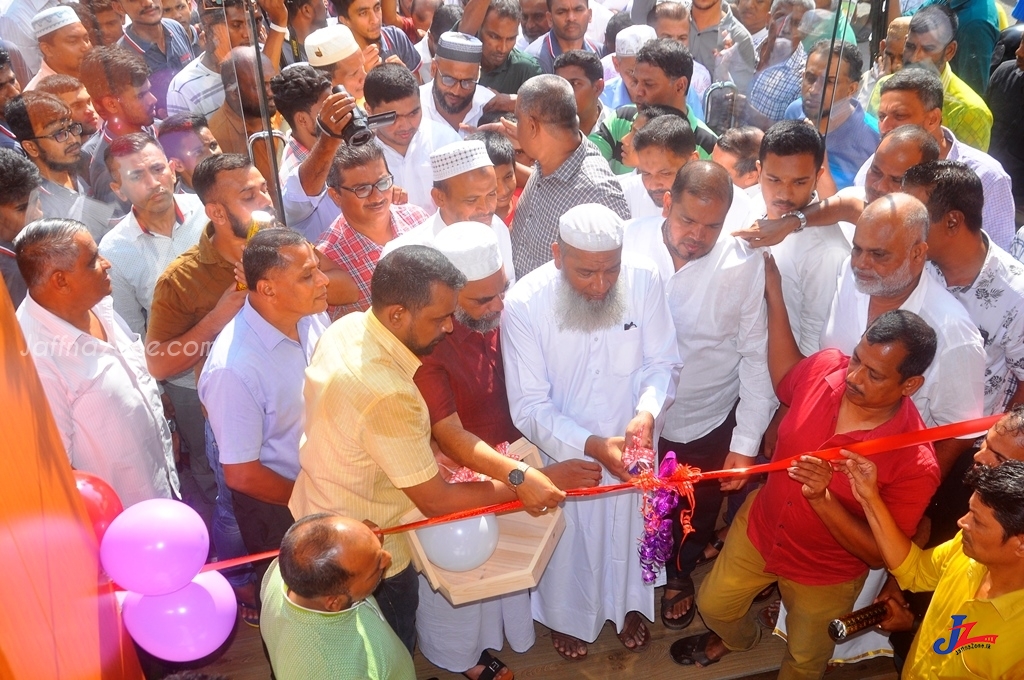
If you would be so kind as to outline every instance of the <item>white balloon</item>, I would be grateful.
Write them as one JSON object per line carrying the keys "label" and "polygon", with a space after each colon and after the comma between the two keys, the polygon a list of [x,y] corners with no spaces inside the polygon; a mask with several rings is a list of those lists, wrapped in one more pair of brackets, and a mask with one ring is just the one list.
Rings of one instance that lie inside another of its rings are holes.
{"label": "white balloon", "polygon": [[455,572],[469,571],[483,565],[490,557],[496,548],[499,538],[499,527],[494,513],[442,524],[416,530],[416,534],[430,562],[443,569]]}

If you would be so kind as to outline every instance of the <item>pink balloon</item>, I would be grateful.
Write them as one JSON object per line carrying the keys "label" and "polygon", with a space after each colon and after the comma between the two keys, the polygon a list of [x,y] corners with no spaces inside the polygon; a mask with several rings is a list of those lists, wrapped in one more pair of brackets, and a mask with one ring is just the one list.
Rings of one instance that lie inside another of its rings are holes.
{"label": "pink balloon", "polygon": [[132,505],[115,518],[107,529],[100,547],[100,557],[104,570],[121,588],[145,595],[164,595],[183,588],[190,583],[205,563],[209,549],[209,535],[202,518],[186,504],[168,499],[152,499]]}
{"label": "pink balloon", "polygon": [[169,594],[157,596],[147,596],[132,592],[127,595],[122,606],[122,615],[126,628],[136,643],[158,658],[174,662],[185,662],[202,658],[218,649],[227,639],[235,625],[237,610],[235,594],[227,580],[217,570],[198,574],[185,588]]}
{"label": "pink balloon", "polygon": [[123,510],[123,505],[114,489],[104,480],[96,475],[78,470],[73,471],[77,489],[85,506],[98,542],[102,541],[103,536],[110,524]]}

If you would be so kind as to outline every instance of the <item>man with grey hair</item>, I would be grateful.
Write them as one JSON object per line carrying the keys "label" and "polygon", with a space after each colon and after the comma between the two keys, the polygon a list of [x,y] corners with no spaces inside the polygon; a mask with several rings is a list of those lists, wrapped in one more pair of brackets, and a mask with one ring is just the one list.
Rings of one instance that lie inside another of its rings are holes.
{"label": "man with grey hair", "polygon": [[[657,423],[672,403],[681,366],[673,324],[659,274],[651,261],[622,255],[624,225],[620,217],[603,204],[587,203],[570,208],[559,219],[557,242],[550,247],[555,258],[522,278],[506,297],[500,335],[510,409],[515,426],[540,448],[547,463],[581,459],[601,464],[603,485],[628,480],[637,470],[627,468],[622,455],[632,447],[653,448],[660,428]],[[581,659],[609,619],[615,624],[620,641],[631,651],[641,651],[652,639],[640,615],[654,620],[654,583],[645,583],[635,544],[644,529],[637,494],[620,494],[565,504],[566,529],[533,596],[534,619],[551,628],[555,651],[568,660]]]}
{"label": "man with grey hair", "polygon": [[[837,290],[821,338],[821,349],[836,348],[850,355],[867,326],[882,313],[895,309],[905,309],[920,315],[938,334],[938,345],[935,359],[924,373],[925,385],[912,396],[923,420],[930,427],[981,417],[984,409],[984,381],[986,358],[981,334],[963,306],[925,269],[929,220],[927,209],[918,199],[903,193],[894,193],[878,199],[866,207],[857,222],[851,258],[843,263]],[[958,457],[974,441],[953,439],[936,443],[936,454],[944,477]]]}
{"label": "man with grey hair", "polygon": [[39,220],[27,226],[13,241],[17,264],[28,287],[28,295],[16,311],[71,467],[97,475],[112,485],[125,506],[153,498],[179,498],[179,487],[168,423],[163,410],[158,385],[147,369],[142,342],[114,311],[111,296],[110,263],[99,254],[95,241],[84,224],[67,218]]}
{"label": "man with grey hair", "polygon": [[630,213],[620,185],[596,146],[581,135],[573,90],[565,79],[551,74],[546,74],[529,79],[520,90],[516,105],[517,124],[502,121],[508,128],[513,128],[523,151],[536,161],[535,171],[527,182],[519,201],[513,222],[512,251],[516,274],[521,277],[550,260],[552,256],[551,246],[559,229],[559,218],[571,208],[584,203],[594,203],[606,206],[622,219],[630,219]]}

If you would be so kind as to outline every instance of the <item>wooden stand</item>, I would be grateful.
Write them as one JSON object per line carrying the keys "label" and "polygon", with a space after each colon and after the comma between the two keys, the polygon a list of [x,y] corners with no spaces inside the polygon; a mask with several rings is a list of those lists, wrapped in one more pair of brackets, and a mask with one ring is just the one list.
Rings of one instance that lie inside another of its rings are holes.
{"label": "wooden stand", "polygon": [[[433,589],[441,594],[453,605],[468,603],[527,589],[536,586],[565,527],[565,521],[561,508],[555,507],[540,517],[533,517],[523,510],[497,516],[500,532],[499,542],[493,555],[481,567],[465,572],[453,572],[440,569],[428,560],[414,530],[407,533],[412,549],[412,559],[416,569],[425,576]],[[510,452],[518,454],[520,459],[537,468],[543,467],[538,449],[526,439],[521,439],[510,446]],[[401,518],[402,524],[424,519],[422,513],[414,509]]]}

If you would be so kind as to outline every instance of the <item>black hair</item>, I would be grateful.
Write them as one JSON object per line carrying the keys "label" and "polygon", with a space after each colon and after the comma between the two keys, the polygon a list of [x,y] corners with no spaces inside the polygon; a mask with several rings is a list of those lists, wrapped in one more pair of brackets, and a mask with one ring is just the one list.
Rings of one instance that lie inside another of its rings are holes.
{"label": "black hair", "polygon": [[248,156],[241,154],[225,153],[205,158],[197,165],[193,173],[192,180],[193,189],[204,204],[215,200],[213,194],[218,176],[223,172],[232,171],[252,167],[252,162]]}
{"label": "black hair", "polygon": [[419,95],[419,90],[415,78],[410,70],[402,64],[384,63],[368,71],[364,84],[364,97],[367,105],[375,111],[386,104]]}
{"label": "black hair", "polygon": [[400,305],[414,314],[429,305],[432,299],[432,284],[439,284],[458,292],[466,283],[466,277],[439,251],[431,247],[418,245],[409,245],[397,248],[378,261],[371,280],[371,295],[372,307],[376,312],[393,305]]}
{"label": "black hair", "polygon": [[11,67],[13,70],[13,64],[12,64],[9,52],[4,48],[0,46],[0,69],[7,67]]}
{"label": "black hair", "polygon": [[576,66],[582,69],[588,80],[592,85],[598,81],[604,79],[604,67],[598,55],[592,52],[581,50],[570,50],[563,53],[556,58],[553,64],[553,70],[556,74],[560,68]]}
{"label": "black hair", "polygon": [[687,48],[677,41],[665,38],[649,41],[640,48],[636,56],[636,64],[644,63],[652,65],[663,71],[668,78],[675,79],[685,77],[689,83],[692,79],[694,65],[693,58]]}
{"label": "black hair", "polygon": [[820,134],[809,124],[802,120],[784,120],[773,125],[766,131],[759,150],[759,159],[763,165],[768,154],[784,157],[808,154],[813,155],[816,169],[821,169],[826,151]]}
{"label": "black hair", "polygon": [[920,9],[912,16],[909,27],[909,33],[920,34],[928,33],[940,27],[941,22],[945,22],[949,31],[947,42],[954,40],[959,28],[959,20],[957,14],[947,5],[937,3]]}
{"label": "black hair", "polygon": [[1017,403],[1007,411],[1003,418],[998,421],[994,426],[997,432],[1003,435],[1007,435],[1012,437],[1017,441],[1019,445],[1024,446],[1024,403]]}
{"label": "black hair", "polygon": [[271,79],[270,86],[276,107],[290,127],[295,128],[295,115],[300,112],[309,113],[311,109],[324,94],[330,91],[332,80],[323,72],[305,63],[296,63],[286,67]]}
{"label": "black hair", "polygon": [[146,146],[153,145],[163,151],[158,141],[147,133],[142,132],[121,135],[110,142],[103,154],[103,161],[113,180],[120,182],[119,169],[116,159],[125,157],[142,151]]}
{"label": "black hair", "polygon": [[272,228],[258,231],[247,243],[243,251],[242,262],[247,286],[250,291],[254,291],[258,282],[267,278],[268,271],[288,265],[280,252],[282,248],[293,246],[302,246],[308,243],[303,235],[289,228]]}
{"label": "black hair", "polygon": [[37,167],[25,157],[12,149],[0,148],[0,184],[3,188],[2,197],[0,197],[0,203],[8,205],[14,205],[29,198],[33,192],[41,185],[42,179]]}
{"label": "black hair", "polygon": [[814,43],[808,55],[823,53],[827,54],[831,52],[833,61],[839,60],[846,65],[848,78],[854,83],[859,82],[863,72],[863,58],[857,46],[845,41],[837,41],[833,44],[829,39],[824,39]]}
{"label": "black hair", "polygon": [[687,158],[696,150],[696,138],[694,132],[687,119],[673,115],[658,117],[652,120],[634,134],[632,144],[635,151],[639,152],[650,147],[660,147],[678,156]]}
{"label": "black hair", "polygon": [[728,129],[718,138],[716,144],[720,149],[737,157],[736,170],[741,176],[757,170],[756,163],[759,157],[760,146],[764,135],[763,131],[753,126],[742,126]]}
{"label": "black hair", "polygon": [[170,116],[161,122],[157,131],[157,138],[163,147],[168,158],[182,158],[184,153],[183,144],[188,134],[198,135],[201,129],[209,129],[209,123],[203,115],[181,113]]}
{"label": "black hair", "polygon": [[[551,11],[552,5],[553,0],[546,0],[546,5],[549,12]],[[589,0],[584,0],[584,4],[589,8]]]}
{"label": "black hair", "polygon": [[609,19],[605,29],[604,44],[607,51],[610,48],[609,54],[615,52],[615,42],[618,34],[624,29],[633,25],[633,21],[629,12],[618,12]]}
{"label": "black hair", "polygon": [[872,345],[881,343],[888,344],[899,342],[906,351],[906,356],[897,368],[902,381],[917,376],[921,376],[931,364],[935,356],[937,347],[937,337],[935,332],[920,316],[907,310],[897,309],[882,314],[871,323],[866,330],[864,336],[868,343]]}
{"label": "black hair", "polygon": [[984,202],[984,194],[982,182],[974,170],[962,162],[946,160],[933,160],[912,167],[904,174],[903,187],[916,186],[926,189],[930,195],[926,204],[931,222],[936,223],[952,210],[960,211],[964,217],[964,223],[971,232],[976,233],[982,229],[982,217]]}
{"label": "black hair", "polygon": [[944,100],[944,90],[940,77],[930,69],[917,67],[909,64],[891,76],[880,83],[880,95],[895,91],[910,91],[916,94],[926,111],[942,109]]}
{"label": "black hair", "polygon": [[509,139],[503,134],[499,132],[489,130],[487,131],[479,131],[466,137],[467,142],[476,140],[481,141],[485,144],[488,156],[494,166],[506,165],[514,163],[515,159],[515,151]]}
{"label": "black hair", "polygon": [[314,598],[347,594],[347,584],[354,575],[338,564],[338,557],[341,551],[333,522],[337,516],[329,513],[319,513],[301,518],[290,527],[283,537],[278,560],[282,579],[289,589],[304,598]]}
{"label": "black hair", "polygon": [[638,117],[643,116],[649,122],[657,118],[664,116],[674,116],[688,120],[686,113],[679,109],[668,105],[650,104],[641,104],[636,106],[636,112],[634,120]]}
{"label": "black hair", "polygon": [[61,74],[52,74],[40,80],[36,85],[35,89],[42,92],[46,92],[58,96],[64,94],[73,92],[77,93],[83,86],[80,80],[72,76]]}
{"label": "black hair", "polygon": [[521,23],[522,17],[522,10],[518,0],[491,0],[485,15],[485,22],[492,14],[500,18],[511,19]]}
{"label": "black hair", "polygon": [[[19,141],[24,142],[32,139],[49,124],[63,118],[70,118],[71,110],[64,101],[54,95],[48,93],[30,90],[8,100],[4,108],[3,114],[9,128]],[[33,120],[40,123],[40,129],[35,129],[33,125]]]}
{"label": "black hair", "polygon": [[456,5],[442,4],[435,12],[428,31],[436,42],[443,33],[450,31],[461,21],[463,14],[462,6]]}
{"label": "black hair", "polygon": [[720,165],[709,160],[700,160],[687,163],[678,171],[671,188],[671,194],[673,203],[679,201],[684,193],[704,199],[712,197],[720,200],[727,206],[731,206],[733,199],[733,184],[727,171]]}
{"label": "black hair", "polygon": [[983,504],[992,509],[995,518],[1002,528],[1004,544],[1011,537],[1024,535],[1024,462],[1016,460],[1008,460],[996,467],[990,467],[983,465],[975,465],[966,474],[965,481],[973,490]]}
{"label": "black hair", "polygon": [[385,168],[388,167],[381,148],[376,142],[357,146],[342,144],[333,160],[326,179],[326,185],[336,191],[341,191],[342,175],[344,171],[369,164],[377,160],[384,160]]}
{"label": "black hair", "polygon": [[102,99],[108,96],[118,96],[129,88],[142,88],[150,76],[150,69],[142,58],[124,48],[116,46],[100,46],[94,48],[86,54],[81,64],[80,77],[95,105],[103,112]]}
{"label": "black hair", "polygon": [[674,0],[668,0],[664,2],[657,2],[648,13],[647,18],[647,24],[653,26],[659,19],[680,20],[689,20],[690,16],[690,12],[686,5],[681,2]]}

